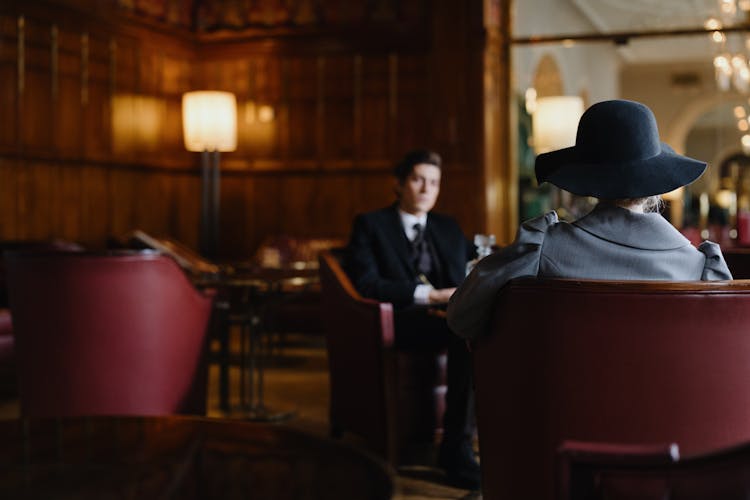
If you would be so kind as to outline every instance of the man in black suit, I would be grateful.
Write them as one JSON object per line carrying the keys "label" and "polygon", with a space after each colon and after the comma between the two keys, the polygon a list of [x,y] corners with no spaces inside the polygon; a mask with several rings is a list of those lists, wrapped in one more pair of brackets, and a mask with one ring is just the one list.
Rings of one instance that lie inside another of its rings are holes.
{"label": "man in black suit", "polygon": [[364,296],[393,304],[397,348],[405,349],[431,349],[448,348],[448,365],[446,407],[443,425],[444,432],[437,463],[445,470],[449,480],[457,486],[473,489],[479,488],[479,467],[474,457],[472,442],[474,427],[474,405],[469,356],[465,344],[449,330],[444,316],[434,314],[434,309],[445,305],[465,275],[466,263],[476,253],[455,220],[447,216],[430,212],[439,194],[441,175],[441,159],[435,152],[418,150],[407,154],[395,168],[397,202],[391,206],[357,216],[354,221],[346,262],[347,270],[358,291]]}

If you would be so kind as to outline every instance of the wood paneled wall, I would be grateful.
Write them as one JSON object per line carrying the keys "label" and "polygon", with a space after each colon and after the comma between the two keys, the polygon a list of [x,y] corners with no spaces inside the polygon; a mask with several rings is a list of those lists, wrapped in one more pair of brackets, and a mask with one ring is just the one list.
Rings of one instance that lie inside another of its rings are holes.
{"label": "wood paneled wall", "polygon": [[221,231],[220,255],[227,260],[247,257],[266,236],[281,233],[303,236],[347,236],[353,215],[393,201],[391,166],[409,148],[424,146],[435,148],[445,158],[444,184],[438,208],[459,218],[468,234],[484,229],[483,150],[482,2],[413,1],[410,22],[335,29],[316,28],[198,33],[144,19],[112,2],[8,0],[0,8],[0,204],[0,239],[66,238],[97,248],[108,238],[138,228],[197,246],[199,203],[198,157],[182,148],[181,93],[201,88],[233,91],[238,96],[239,146],[236,152],[222,154]]}

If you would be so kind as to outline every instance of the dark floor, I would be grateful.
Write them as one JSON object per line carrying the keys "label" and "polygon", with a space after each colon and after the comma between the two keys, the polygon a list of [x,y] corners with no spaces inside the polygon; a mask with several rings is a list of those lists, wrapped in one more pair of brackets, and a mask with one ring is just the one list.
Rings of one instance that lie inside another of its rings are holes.
{"label": "dark floor", "polygon": [[[328,379],[325,347],[322,337],[306,335],[290,335],[285,339],[284,347],[276,352],[266,366],[264,385],[264,402],[271,413],[290,413],[291,417],[280,423],[320,436],[328,436]],[[398,470],[395,499],[406,500],[431,499],[472,499],[481,498],[478,494],[444,485],[441,470],[426,466],[412,466]],[[233,410],[227,415],[220,411],[218,397],[218,369],[212,365],[209,377],[209,390],[208,413],[209,417],[245,419],[247,414],[240,410],[239,387],[239,366],[234,366],[230,371],[230,400]],[[18,416],[18,400],[0,400],[0,418],[13,418]]]}

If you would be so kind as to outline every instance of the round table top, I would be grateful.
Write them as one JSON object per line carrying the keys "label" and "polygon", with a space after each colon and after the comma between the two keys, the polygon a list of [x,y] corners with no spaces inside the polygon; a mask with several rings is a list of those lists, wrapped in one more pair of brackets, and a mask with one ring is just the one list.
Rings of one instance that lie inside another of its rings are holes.
{"label": "round table top", "polygon": [[390,499],[393,491],[393,472],[387,465],[366,453],[337,441],[304,433],[278,424],[259,424],[232,420],[174,416],[136,417],[109,417],[103,416],[36,420],[21,419],[0,421],[0,498],[272,498],[276,499],[341,498]]}

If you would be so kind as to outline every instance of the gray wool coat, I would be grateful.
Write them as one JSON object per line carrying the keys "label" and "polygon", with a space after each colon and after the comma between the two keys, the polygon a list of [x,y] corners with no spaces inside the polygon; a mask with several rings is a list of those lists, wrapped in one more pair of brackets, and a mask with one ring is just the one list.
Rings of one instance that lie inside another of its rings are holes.
{"label": "gray wool coat", "polygon": [[485,332],[489,326],[494,300],[501,287],[511,279],[524,276],[547,278],[684,281],[701,280],[731,280],[732,276],[716,243],[706,241],[696,248],[659,213],[638,213],[619,207],[600,204],[589,214],[572,223],[560,221],[554,211],[526,222],[521,226],[513,243],[480,261],[451,298],[447,312],[449,325],[453,332],[464,338],[473,338]]}

